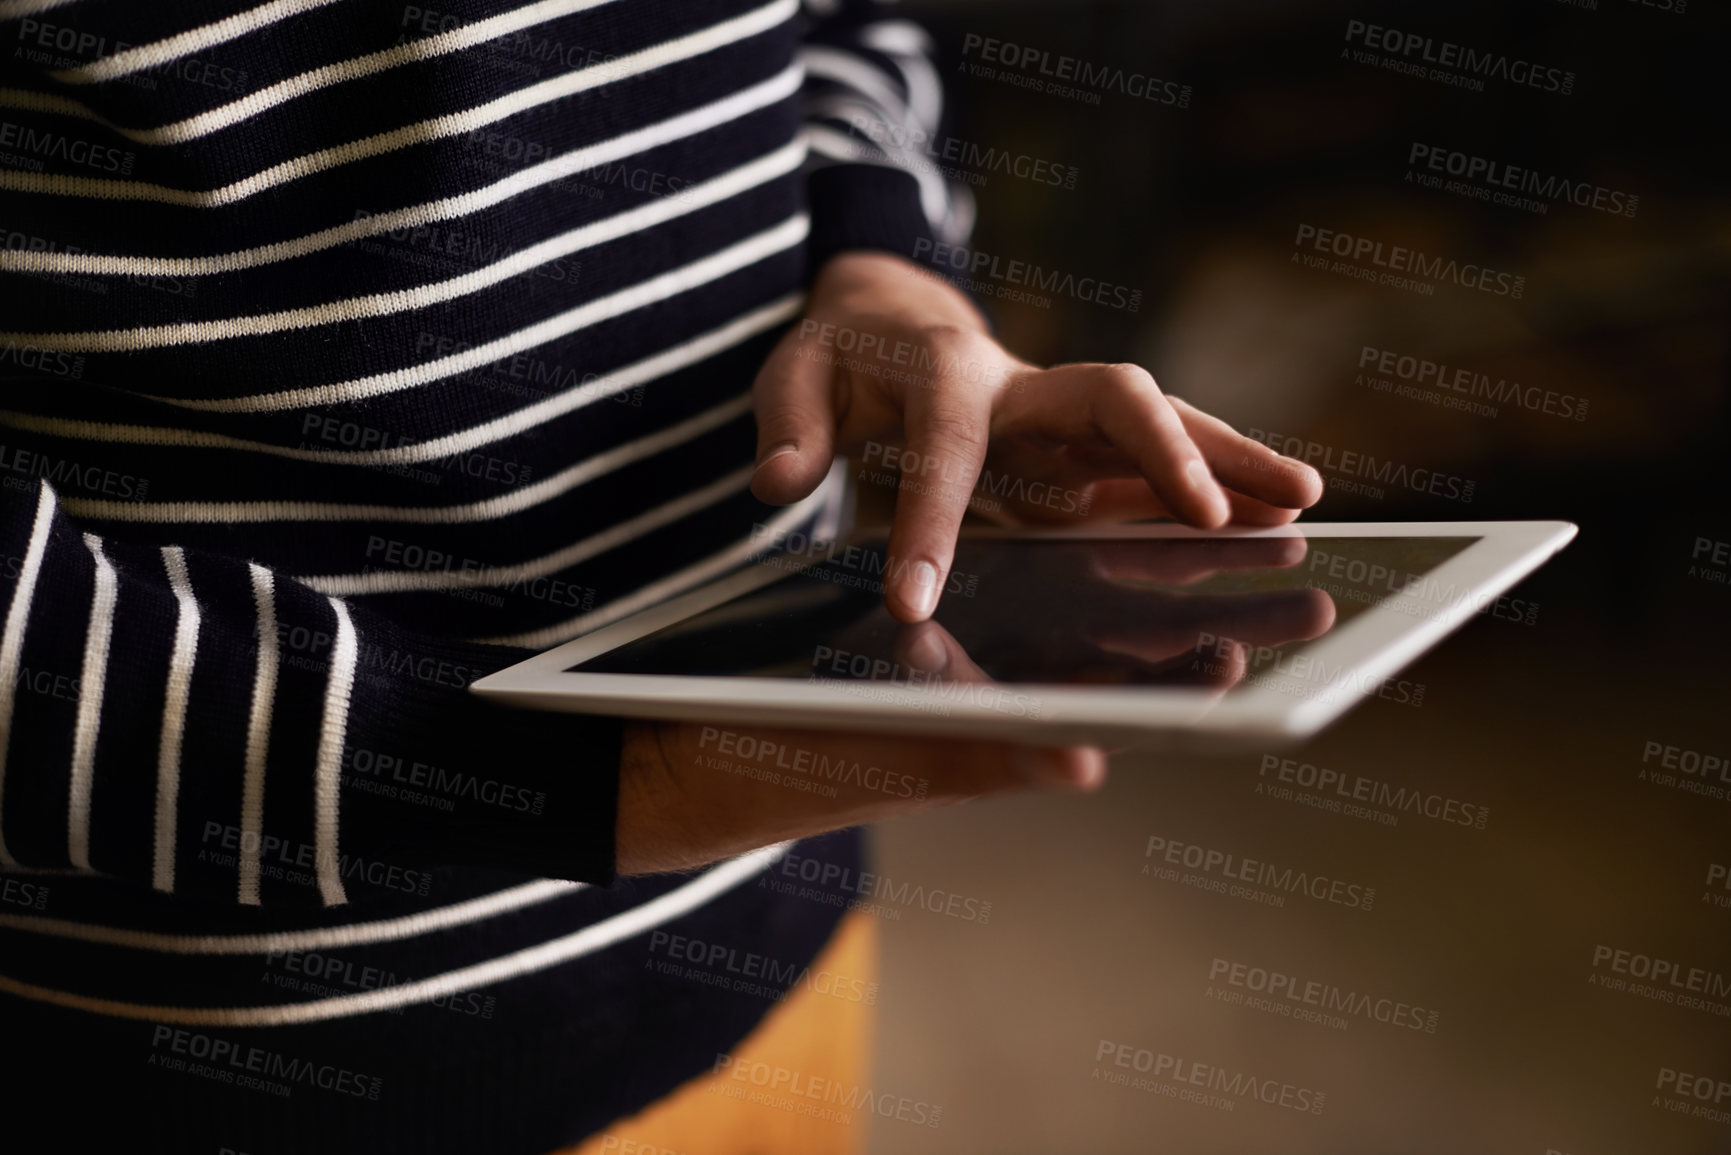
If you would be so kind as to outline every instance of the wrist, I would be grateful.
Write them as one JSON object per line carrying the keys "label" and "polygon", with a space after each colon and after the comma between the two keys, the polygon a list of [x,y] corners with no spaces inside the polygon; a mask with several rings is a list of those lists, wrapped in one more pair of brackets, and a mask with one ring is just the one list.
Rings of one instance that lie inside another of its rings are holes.
{"label": "wrist", "polygon": [[661,739],[661,727],[654,722],[627,721],[624,725],[619,764],[619,779],[615,834],[616,871],[620,875],[650,873],[680,869],[688,864],[681,850],[691,842],[689,833],[679,828],[677,807],[669,805],[677,796],[677,784],[672,780]]}
{"label": "wrist", "polygon": [[972,300],[942,277],[907,258],[895,254],[872,250],[849,250],[835,254],[822,265],[813,286],[809,314],[831,308],[864,313],[883,312],[886,301],[898,311],[917,313],[924,325],[948,325],[988,334],[991,326]]}

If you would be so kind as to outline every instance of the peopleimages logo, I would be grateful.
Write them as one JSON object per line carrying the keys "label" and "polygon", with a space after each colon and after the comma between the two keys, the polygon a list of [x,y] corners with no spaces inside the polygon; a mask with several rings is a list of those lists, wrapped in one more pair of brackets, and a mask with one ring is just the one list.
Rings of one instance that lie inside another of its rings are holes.
{"label": "peopleimages logo", "polygon": [[[1419,286],[1447,283],[1497,296],[1520,299],[1524,293],[1525,277],[1473,262],[1463,262],[1363,236],[1358,236],[1301,222],[1295,235],[1292,262],[1403,288],[1413,288],[1415,277]],[[1344,259],[1331,264],[1308,255],[1309,251]]]}
{"label": "peopleimages logo", "polygon": [[1142,874],[1166,881],[1178,881],[1157,869],[1157,864],[1184,868],[1203,875],[1215,874],[1221,877],[1366,912],[1373,908],[1377,888],[1328,876],[1191,843],[1186,843],[1156,834],[1148,837]]}
{"label": "peopleimages logo", "polygon": [[1427,400],[1442,407],[1493,417],[1499,412],[1489,401],[1575,421],[1585,421],[1590,403],[1584,398],[1500,378],[1494,380],[1486,374],[1419,356],[1362,345],[1358,366],[1387,376],[1380,380],[1373,375],[1360,374],[1360,383],[1417,400]]}
{"label": "peopleimages logo", "polygon": [[[1407,180],[1481,199],[1541,213],[1548,212],[1550,203],[1566,201],[1576,206],[1631,218],[1636,215],[1640,197],[1583,181],[1577,181],[1453,149],[1414,141],[1409,151]],[[1445,185],[1442,176],[1461,178]],[[1489,188],[1470,187],[1472,182]]]}
{"label": "peopleimages logo", "polygon": [[14,474],[20,477],[39,477],[63,492],[75,490],[125,500],[141,500],[147,495],[149,480],[96,465],[87,465],[68,459],[58,459],[13,445],[0,443],[0,474]]}
{"label": "peopleimages logo", "polygon": [[1496,80],[1567,96],[1574,90],[1575,72],[1468,46],[1418,33],[1403,31],[1351,18],[1346,23],[1345,42],[1363,46],[1363,53],[1344,49],[1355,62],[1377,65],[1395,71],[1482,91],[1485,79]]}
{"label": "peopleimages logo", "polygon": [[1700,1075],[1662,1065],[1658,1070],[1655,1085],[1656,1091],[1677,1097],[1669,1102],[1665,1102],[1656,1097],[1653,1105],[1678,1113],[1684,1113],[1719,1123],[1731,1123],[1731,1110],[1720,1105],[1731,1102],[1731,1079],[1719,1078],[1709,1075]]}
{"label": "peopleimages logo", "polygon": [[984,185],[989,174],[996,173],[1068,190],[1076,188],[1078,171],[1075,167],[951,136],[935,137],[920,129],[895,126],[861,114],[849,120],[853,126],[885,150],[903,154],[898,158],[917,168],[971,185]]}
{"label": "peopleimages logo", "polygon": [[49,892],[48,886],[9,878],[0,880],[0,902],[14,904],[39,911],[45,908]]}
{"label": "peopleimages logo", "polygon": [[[1389,486],[1470,503],[1476,488],[1475,481],[1421,467],[1414,469],[1405,464],[1353,450],[1340,451],[1335,447],[1293,436],[1288,436],[1251,427],[1245,431],[1248,438],[1262,443],[1286,457],[1301,460],[1329,474],[1329,487],[1357,492],[1368,489],[1379,499],[1383,494],[1378,486]],[[1374,482],[1376,486],[1358,486],[1354,478]]]}
{"label": "peopleimages logo", "polygon": [[[11,150],[16,149],[29,156],[63,161],[101,172],[131,174],[136,154],[111,146],[104,146],[44,129],[36,129],[8,121],[0,121],[0,149]],[[34,170],[40,171],[40,165],[26,165]]]}
{"label": "peopleimages logo", "polygon": [[655,967],[659,974],[690,979],[716,987],[780,1000],[796,986],[845,1001],[871,1006],[877,1003],[879,983],[818,967],[815,973],[810,965],[789,962],[733,946],[658,930],[651,932],[649,955],[666,955],[666,960]]}
{"label": "peopleimages logo", "polygon": [[[138,46],[123,40],[109,38],[72,27],[27,18],[20,21],[17,38],[21,46],[13,51],[16,57],[53,68],[76,68],[89,61],[121,53]],[[152,64],[115,78],[112,82],[150,90],[155,90],[159,76],[229,92],[237,92],[247,87],[247,70],[221,66],[193,55],[170,54],[170,60]],[[53,6],[36,4],[37,8]]]}
{"label": "peopleimages logo", "polygon": [[[456,801],[462,799],[532,815],[540,815],[546,805],[546,792],[535,791],[397,755],[383,753],[359,747],[346,747],[340,761],[340,768],[348,774],[343,783],[373,793],[409,801],[427,800],[438,809],[453,811]],[[425,791],[438,797],[429,799],[416,791]]]}
{"label": "peopleimages logo", "polygon": [[[1669,1002],[1731,1018],[1731,1005],[1707,1000],[1731,998],[1731,974],[1652,955],[1603,944],[1595,944],[1592,956],[1593,974],[1589,975],[1589,984],[1616,990],[1625,990],[1658,1001]],[[1612,972],[1611,976],[1600,974],[1601,969]]]}
{"label": "peopleimages logo", "polygon": [[[713,752],[699,755],[698,763],[712,769],[765,771],[777,782],[783,780],[782,770],[795,777],[790,780],[840,784],[897,797],[923,799],[929,787],[927,780],[847,758],[842,752],[834,754],[704,725],[700,734],[699,749]],[[836,791],[832,787],[825,796],[836,797]]]}
{"label": "peopleimages logo", "polygon": [[[1032,45],[1021,45],[967,32],[963,42],[963,69],[978,78],[995,79],[1034,91],[1099,105],[1102,92],[1114,92],[1131,98],[1181,108],[1190,106],[1192,86],[1119,67],[1092,63]],[[972,63],[976,53],[981,63]]]}
{"label": "peopleimages logo", "polygon": [[[1273,754],[1262,754],[1258,773],[1259,779],[1267,779],[1272,771],[1275,782],[1296,786],[1347,802],[1364,803],[1392,812],[1419,815],[1445,824],[1485,830],[1489,817],[1489,808],[1442,794],[1428,792],[1357,774],[1352,774]],[[1256,793],[1264,792],[1264,783],[1259,781]]]}
{"label": "peopleimages logo", "polygon": [[776,1107],[809,1118],[851,1125],[857,1112],[933,1128],[940,1126],[944,1107],[927,1101],[828,1078],[750,1058],[718,1052],[709,1083],[709,1092],[759,1105]]}
{"label": "peopleimages logo", "polygon": [[916,262],[928,262],[961,275],[963,289],[1018,300],[1015,294],[1000,291],[999,284],[1021,287],[1131,312],[1139,312],[1143,291],[1089,276],[1078,277],[1074,274],[1017,259],[1005,259],[999,255],[921,238],[915,242],[912,252]]}
{"label": "peopleimages logo", "polygon": [[[1450,583],[1444,584],[1411,572],[1401,575],[1394,568],[1312,549],[1312,571],[1306,587],[1325,591],[1339,604],[1345,602],[1379,606],[1392,613],[1429,620],[1455,616],[1456,607],[1465,606],[1470,613],[1531,626],[1538,624],[1539,605],[1535,602],[1503,595],[1492,597]],[[1391,580],[1398,576],[1405,584],[1398,589]],[[1327,565],[1326,575],[1317,575],[1316,570]]]}
{"label": "peopleimages logo", "polygon": [[161,1024],[154,1025],[149,1065],[288,1097],[295,1085],[320,1089],[340,1095],[377,1101],[382,1084],[381,1078],[328,1063],[321,1063],[255,1046],[240,1044],[220,1037]]}
{"label": "peopleimages logo", "polygon": [[81,379],[86,359],[81,355],[73,355],[60,351],[51,351],[24,344],[0,344],[0,367],[10,364],[20,368],[71,379]]}
{"label": "peopleimages logo", "polygon": [[[875,913],[885,914],[892,920],[900,919],[900,909],[915,908],[986,926],[991,918],[994,903],[938,887],[930,887],[866,870],[859,870],[821,859],[790,853],[759,878],[759,887],[779,893],[817,899],[828,905],[867,910],[876,903]],[[801,882],[814,885],[803,889],[795,885]]]}
{"label": "peopleimages logo", "polygon": [[1285,971],[1217,957],[1209,963],[1207,997],[1238,1006],[1252,996],[1263,996],[1268,1005],[1251,1007],[1288,1017],[1300,1017],[1299,1008],[1311,1008],[1319,1013],[1321,1024],[1342,1030],[1347,1024],[1345,1015],[1428,1034],[1436,1034],[1440,1012],[1405,1001],[1298,976]]}
{"label": "peopleimages logo", "polygon": [[[1224,1110],[1233,1110],[1239,1101],[1253,1100],[1263,1104],[1315,1115],[1322,1115],[1327,1098],[1324,1092],[1219,1066],[1108,1039],[1100,1039],[1096,1048],[1095,1067],[1091,1079]],[[1147,1077],[1134,1078],[1131,1071]]]}
{"label": "peopleimages logo", "polygon": [[[549,65],[566,71],[599,65],[619,58],[615,55],[577,44],[568,44],[549,36],[535,36],[527,29],[520,29],[489,41],[479,47],[493,65],[506,67],[525,75],[538,75]],[[410,5],[404,7],[396,43],[405,44],[421,38],[449,32],[470,22],[471,17],[466,14]],[[611,91],[606,86],[595,91],[601,99],[609,98]]]}

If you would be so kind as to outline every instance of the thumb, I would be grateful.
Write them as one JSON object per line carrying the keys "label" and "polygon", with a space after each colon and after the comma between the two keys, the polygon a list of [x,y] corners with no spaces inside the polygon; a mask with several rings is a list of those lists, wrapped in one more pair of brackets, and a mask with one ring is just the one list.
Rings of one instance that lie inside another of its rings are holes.
{"label": "thumb", "polygon": [[811,494],[830,469],[835,445],[835,418],[831,389],[833,370],[823,347],[802,341],[800,328],[795,328],[779,343],[755,379],[752,394],[758,432],[756,470],[750,485],[753,495],[769,504],[791,504]]}

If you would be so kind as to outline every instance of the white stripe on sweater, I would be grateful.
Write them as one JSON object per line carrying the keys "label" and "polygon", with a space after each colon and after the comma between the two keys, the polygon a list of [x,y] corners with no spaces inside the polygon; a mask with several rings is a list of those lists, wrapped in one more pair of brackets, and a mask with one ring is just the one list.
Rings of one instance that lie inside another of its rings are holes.
{"label": "white stripe on sweater", "polygon": [[703,258],[567,310],[499,338],[433,361],[336,383],[238,397],[211,399],[183,399],[141,394],[147,398],[185,409],[224,413],[265,413],[362,400],[443,380],[558,340],[585,328],[688,293],[773,256],[797,248],[809,234],[809,218],[801,212],[764,231],[745,238]]}
{"label": "white stripe on sweater", "polygon": [[201,612],[191,587],[183,550],[169,545],[161,549],[169,584],[178,606],[172,653],[167,677],[158,755],[158,773],[155,813],[152,885],[156,891],[174,892],[180,766],[187,709],[198,646]]}
{"label": "white stripe on sweater", "polygon": [[679,38],[584,69],[575,70],[468,109],[425,120],[297,157],[217,188],[200,190],[174,188],[152,183],[0,169],[0,188],[50,195],[157,202],[179,206],[209,208],[236,203],[282,185],[336,167],[419,144],[467,133],[548,103],[702,55],[749,38],[786,22],[797,9],[796,0],[773,0],[770,4]]}
{"label": "white stripe on sweater", "polygon": [[214,22],[147,44],[134,47],[80,66],[48,73],[56,81],[73,85],[98,83],[159,67],[234,40],[305,12],[337,2],[333,0],[273,0],[267,3]]}
{"label": "white stripe on sweater", "polygon": [[800,49],[799,55],[810,76],[844,85],[872,103],[890,123],[899,127],[904,139],[909,128],[917,126],[907,103],[890,78],[870,61],[828,46],[813,46]]}
{"label": "white stripe on sweater", "polygon": [[315,857],[319,890],[326,905],[339,905],[348,902],[340,874],[339,849],[339,785],[351,697],[358,660],[358,642],[349,609],[341,600],[329,599],[336,616],[336,631],[327,683],[316,763],[314,793],[315,831]]}
{"label": "white stripe on sweater", "polygon": [[348,298],[299,308],[213,320],[175,323],[107,331],[29,333],[0,333],[0,344],[70,352],[125,352],[249,337],[389,315],[430,307],[479,292],[571,254],[629,236],[740,195],[799,168],[805,157],[804,141],[797,140],[738,168],[669,196],[559,234],[461,276],[402,290]]}
{"label": "white stripe on sweater", "polygon": [[56,508],[55,492],[45,483],[41,483],[31,534],[15,585],[3,632],[0,636],[0,865],[11,866],[16,864],[5,843],[3,829],[5,775],[11,735],[11,726],[23,647],[34,597]]}
{"label": "white stripe on sweater", "polygon": [[666,894],[571,933],[522,950],[425,979],[384,988],[294,1004],[241,1007],[179,1007],[138,1004],[75,994],[0,975],[0,991],[35,1001],[121,1018],[186,1025],[282,1026],[334,1020],[430,1002],[435,999],[525,977],[592,954],[676,920],[766,870],[784,855],[791,843],[779,843],[722,863]]}
{"label": "white stripe on sweater", "polygon": [[911,118],[928,134],[935,133],[940,123],[943,105],[943,85],[932,59],[934,46],[928,33],[917,25],[904,20],[885,20],[867,26],[861,31],[860,41],[863,45],[891,57],[900,72],[908,94],[908,110]]}
{"label": "white stripe on sweater", "polygon": [[293,501],[139,503],[122,500],[81,500],[75,510],[71,501],[64,503],[72,515],[94,519],[165,524],[217,524],[319,521],[323,522],[376,521],[422,524],[468,524],[507,517],[546,502],[627,465],[683,444],[749,412],[752,405],[749,392],[725,401],[669,427],[602,452],[534,483],[490,499],[453,506],[395,506]]}
{"label": "white stripe on sweater", "polygon": [[0,20],[13,20],[77,2],[77,0],[0,0]]}
{"label": "white stripe on sweater", "polygon": [[[600,628],[649,606],[682,593],[732,569],[764,548],[755,535],[739,541],[711,556],[567,622],[514,635],[473,640],[485,643],[538,649],[548,647]],[[788,530],[802,522],[826,499],[822,487],[806,498],[774,515],[764,526],[771,535]]]}
{"label": "white stripe on sweater", "polygon": [[[538,24],[598,6],[612,0],[544,0],[475,23],[298,74],[232,102],[184,120],[145,130],[114,125],[83,105],[73,114],[96,120],[136,142],[153,145],[182,143],[219,131],[310,93],[406,64],[431,59],[488,42]],[[243,14],[207,27],[217,27],[250,15]],[[305,0],[309,8],[330,0]],[[181,35],[197,35],[201,29]]]}
{"label": "white stripe on sweater", "polygon": [[271,571],[254,563],[248,563],[257,618],[257,656],[247,728],[239,842],[238,903],[259,905],[264,792],[279,662],[278,639],[274,601],[274,579]]}
{"label": "white stripe on sweater", "polygon": [[470,570],[383,571],[301,577],[303,584],[330,596],[351,596],[461,588],[501,587],[558,573],[675,522],[744,490],[748,486],[754,469],[748,466],[545,556],[517,564]]}
{"label": "white stripe on sweater", "polygon": [[100,537],[86,532],[82,538],[95,563],[93,594],[84,646],[68,788],[68,858],[75,870],[90,871],[90,822],[95,755],[101,724],[117,590],[117,574],[104,552]]}
{"label": "white stripe on sweater", "polygon": [[795,95],[803,79],[803,70],[795,63],[774,76],[721,99],[633,131],[556,156],[470,192],[368,216],[288,240],[209,256],[161,257],[0,249],[0,270],[140,276],[198,276],[230,272],[287,260],[380,234],[468,216],[539,187],[726,124]]}
{"label": "white stripe on sweater", "polygon": [[0,912],[0,928],[106,946],[176,955],[240,955],[340,949],[406,939],[460,927],[547,902],[583,889],[586,884],[557,880],[539,880],[452,905],[397,918],[308,930],[236,935],[170,934]]}
{"label": "white stripe on sweater", "polygon": [[[245,451],[295,460],[356,467],[416,463],[437,460],[504,440],[625,390],[702,361],[794,318],[802,307],[803,295],[791,294],[743,314],[723,326],[614,371],[607,376],[471,428],[412,445],[373,450],[319,450],[284,446],[203,431],[156,426],[115,424],[0,410],[0,425],[53,436],[101,442]],[[80,499],[76,516],[96,516],[93,511],[107,506]]]}

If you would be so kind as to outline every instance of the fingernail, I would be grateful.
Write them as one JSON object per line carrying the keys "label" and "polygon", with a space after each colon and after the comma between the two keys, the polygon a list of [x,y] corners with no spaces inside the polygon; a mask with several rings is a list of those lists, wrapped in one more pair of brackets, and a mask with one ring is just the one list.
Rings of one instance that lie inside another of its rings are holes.
{"label": "fingernail", "polygon": [[1224,494],[1205,463],[1198,459],[1192,461],[1186,466],[1185,473],[1188,480],[1210,508],[1210,512],[1217,518],[1229,515]]}
{"label": "fingernail", "polygon": [[935,608],[939,594],[939,575],[936,566],[927,561],[920,561],[911,566],[911,575],[914,587],[904,595],[910,606],[916,613],[923,617],[930,615]]}
{"label": "fingernail", "polygon": [[797,452],[797,443],[793,441],[784,441],[773,446],[761,456],[756,465],[756,469],[760,469],[771,460],[785,454]]}
{"label": "fingernail", "polygon": [[1199,459],[1190,461],[1185,468],[1186,477],[1192,486],[1200,493],[1207,495],[1214,491],[1216,487],[1214,480],[1206,464]]}

